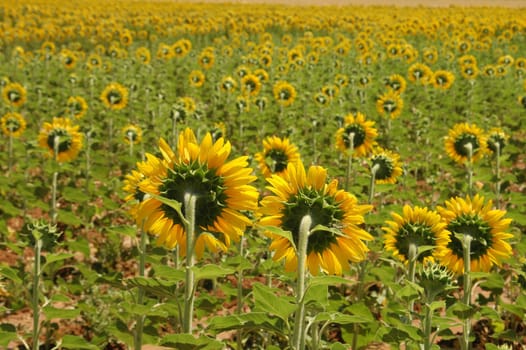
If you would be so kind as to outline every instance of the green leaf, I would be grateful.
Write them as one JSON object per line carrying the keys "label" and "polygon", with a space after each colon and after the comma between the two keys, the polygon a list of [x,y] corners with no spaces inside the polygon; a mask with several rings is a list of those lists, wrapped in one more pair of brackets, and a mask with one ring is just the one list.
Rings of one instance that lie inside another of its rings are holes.
{"label": "green leaf", "polygon": [[214,279],[219,277],[223,277],[227,275],[232,274],[236,272],[236,270],[232,268],[225,268],[220,265],[208,264],[201,267],[195,266],[191,268],[194,272],[196,281],[203,279]]}
{"label": "green leaf", "polygon": [[296,309],[296,305],[290,301],[292,298],[284,296],[278,296],[279,290],[271,288],[259,283],[255,283],[253,286],[253,293],[255,300],[255,310],[267,312],[280,318],[287,323],[288,322],[288,318]]}
{"label": "green leaf", "polygon": [[525,311],[526,310],[522,307],[514,304],[509,304],[503,303],[499,306],[504,310],[505,310],[515,315],[521,319],[523,319]]}
{"label": "green leaf", "polygon": [[499,274],[494,273],[489,275],[486,280],[480,283],[480,287],[484,290],[490,291],[495,294],[501,294],[504,288],[504,281],[503,277]]}
{"label": "green leaf", "polygon": [[65,187],[61,192],[61,196],[65,199],[70,202],[78,203],[87,202],[90,198],[90,196],[86,194],[83,190],[77,188],[71,187]]}
{"label": "green leaf", "polygon": [[23,281],[22,280],[18,275],[17,271],[8,266],[2,265],[4,266],[0,266],[0,275],[1,275],[12,280],[15,284],[22,285]]}
{"label": "green leaf", "polygon": [[278,227],[274,226],[262,226],[259,225],[256,227],[260,230],[266,231],[271,233],[271,234],[279,236],[284,238],[288,240],[291,244],[294,249],[297,250],[293,239],[292,234],[290,231],[286,231]]}
{"label": "green leaf", "polygon": [[177,212],[180,217],[181,221],[186,222],[188,222],[187,221],[181,210],[182,205],[183,204],[175,200],[169,199],[168,198],[157,195],[156,194],[148,193],[148,197],[149,196],[157,200],[173,209]]}
{"label": "green leaf", "polygon": [[160,345],[170,346],[174,347],[179,350],[222,350],[224,346],[222,343],[214,339],[203,336],[196,338],[189,334],[172,334],[162,338],[160,341]]}
{"label": "green leaf", "polygon": [[115,226],[117,227],[112,227],[107,230],[110,232],[112,232],[120,235],[127,236],[134,238],[137,237],[138,233],[138,229],[134,227],[130,226]]}
{"label": "green leaf", "polygon": [[423,288],[418,285],[419,284],[408,282],[410,281],[406,281],[407,284],[400,289],[396,292],[396,297],[403,299],[408,301],[417,299],[418,298],[420,294],[424,292]]}
{"label": "green leaf", "polygon": [[45,263],[42,267],[42,271],[43,270],[50,265],[55,262],[56,262],[68,259],[73,257],[73,254],[69,253],[59,253],[53,254],[53,253],[45,256]]}
{"label": "green leaf", "polygon": [[476,309],[472,306],[470,305],[466,305],[466,304],[459,301],[448,308],[447,313],[451,313],[460,319],[466,319],[472,317],[475,313]]}
{"label": "green leaf", "polygon": [[358,316],[367,321],[368,322],[373,322],[375,319],[367,305],[365,305],[363,301],[358,303],[352,304],[345,308],[345,310],[353,315]]}
{"label": "green leaf", "polygon": [[328,321],[339,324],[343,325],[361,323],[369,323],[372,321],[368,317],[364,317],[359,315],[354,315],[344,314],[336,312],[324,312],[316,314],[315,320],[319,322],[324,322]]}
{"label": "green leaf", "polygon": [[97,346],[92,344],[83,338],[78,336],[70,335],[64,335],[64,336],[61,340],[61,348],[68,349],[77,349],[81,350],[85,349],[90,350],[92,349],[95,350],[99,348]]}
{"label": "green leaf", "polygon": [[7,349],[10,342],[13,341],[17,340],[18,338],[16,331],[15,329],[13,332],[6,332],[2,330],[0,330],[0,348]]}
{"label": "green leaf", "polygon": [[142,289],[147,292],[160,297],[173,298],[175,290],[178,282],[173,280],[169,281],[156,278],[150,278],[138,276],[136,277],[126,279],[126,284],[133,287],[138,287]]}
{"label": "green leaf", "polygon": [[75,227],[77,227],[83,224],[83,221],[74,213],[70,211],[62,210],[58,209],[58,217],[57,221],[64,224]]}
{"label": "green leaf", "polygon": [[428,305],[432,313],[435,310],[442,308],[444,308],[446,305],[445,301],[441,300],[442,301],[435,301]]}
{"label": "green leaf", "polygon": [[80,315],[80,310],[78,309],[59,309],[49,305],[43,308],[44,315],[45,314],[47,319],[69,319],[74,318]]}
{"label": "green leaf", "polygon": [[9,216],[17,216],[21,214],[22,210],[14,206],[11,201],[7,200],[3,200],[1,201],[0,202],[0,211],[1,211]]}
{"label": "green leaf", "polygon": [[219,333],[221,332],[240,329],[249,330],[258,330],[262,329],[280,334],[283,334],[284,328],[281,324],[278,324],[278,318],[270,316],[267,312],[252,312],[246,314],[222,316],[217,316],[212,318],[208,326],[209,330]]}

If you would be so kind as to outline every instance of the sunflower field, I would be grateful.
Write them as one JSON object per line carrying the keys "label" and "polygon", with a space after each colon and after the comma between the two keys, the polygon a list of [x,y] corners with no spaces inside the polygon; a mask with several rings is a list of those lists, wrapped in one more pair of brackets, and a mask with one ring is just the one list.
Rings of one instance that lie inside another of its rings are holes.
{"label": "sunflower field", "polygon": [[0,0],[0,170],[0,349],[441,349],[526,349],[526,195],[526,9],[497,7],[291,6],[284,5],[183,3],[174,1],[118,0],[108,1]]}

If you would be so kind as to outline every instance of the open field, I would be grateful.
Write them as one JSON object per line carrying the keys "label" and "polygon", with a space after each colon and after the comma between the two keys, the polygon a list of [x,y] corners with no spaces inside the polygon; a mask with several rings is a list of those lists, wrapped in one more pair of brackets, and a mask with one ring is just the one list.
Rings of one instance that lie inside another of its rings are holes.
{"label": "open field", "polygon": [[526,1],[467,1],[412,1],[270,1],[263,4],[243,2],[118,1],[0,0],[0,349],[85,349],[322,350],[419,349],[525,350],[526,338],[526,84]]}

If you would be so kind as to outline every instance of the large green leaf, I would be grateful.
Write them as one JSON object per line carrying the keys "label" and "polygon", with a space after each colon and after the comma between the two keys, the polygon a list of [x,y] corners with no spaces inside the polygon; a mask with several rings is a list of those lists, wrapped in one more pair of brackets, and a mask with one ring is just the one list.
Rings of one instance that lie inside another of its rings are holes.
{"label": "large green leaf", "polygon": [[161,345],[174,347],[179,350],[223,350],[224,344],[214,339],[203,336],[196,338],[189,334],[172,334],[161,338],[160,343]]}
{"label": "large green leaf", "polygon": [[226,268],[219,265],[212,264],[208,264],[201,267],[197,266],[192,267],[196,281],[204,279],[213,279],[226,276],[227,275],[232,274],[236,272],[236,270],[232,268]]}
{"label": "large green leaf", "polygon": [[87,350],[95,350],[99,348],[97,346],[92,344],[83,338],[78,336],[72,335],[64,335],[60,342],[61,344],[61,348],[67,349],[71,349],[75,350],[77,349],[82,350],[86,349]]}
{"label": "large green leaf", "polygon": [[49,305],[43,308],[44,315],[45,314],[47,319],[69,319],[74,318],[80,315],[80,310],[78,309],[66,309],[56,308],[52,306]]}
{"label": "large green leaf", "polygon": [[207,329],[218,333],[237,329],[252,330],[259,330],[261,329],[273,332],[280,333],[284,333],[283,323],[277,318],[272,316],[265,312],[251,312],[246,314],[222,316],[217,316],[212,318]]}
{"label": "large green leaf", "polygon": [[259,311],[268,312],[269,314],[277,316],[287,323],[290,315],[297,309],[291,297],[283,296],[281,291],[256,282],[253,286],[253,293],[255,301],[255,311]]}

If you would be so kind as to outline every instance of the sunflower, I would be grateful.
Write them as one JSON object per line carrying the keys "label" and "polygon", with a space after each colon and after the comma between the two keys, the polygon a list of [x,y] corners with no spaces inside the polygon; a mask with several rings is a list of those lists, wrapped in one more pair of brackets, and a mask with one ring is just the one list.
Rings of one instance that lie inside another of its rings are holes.
{"label": "sunflower", "polygon": [[342,153],[347,153],[351,145],[351,134],[352,138],[353,155],[360,157],[366,156],[373,148],[375,142],[374,139],[378,136],[377,131],[374,127],[375,121],[366,121],[364,114],[357,112],[356,115],[352,114],[348,114],[344,119],[344,123],[343,127],[339,128],[336,133],[336,146]]}
{"label": "sunflower", "polygon": [[53,123],[45,122],[43,125],[38,136],[38,141],[40,146],[48,150],[48,154],[51,158],[55,156],[55,142],[58,142],[57,147],[57,153],[56,158],[57,162],[67,162],[76,158],[82,146],[83,136],[79,131],[79,126],[72,126],[70,118],[53,118]]}
{"label": "sunflower", "polygon": [[303,163],[299,161],[295,163],[289,163],[287,171],[283,176],[273,175],[266,180],[271,184],[266,188],[274,194],[262,198],[260,212],[262,216],[258,223],[263,226],[277,226],[291,233],[294,245],[286,238],[268,233],[273,240],[269,249],[275,251],[273,259],[277,261],[285,260],[286,271],[294,271],[297,267],[297,256],[295,248],[299,242],[299,226],[304,216],[310,215],[312,219],[312,228],[320,225],[324,226],[310,233],[307,248],[307,265],[311,274],[316,275],[321,271],[331,274],[341,274],[345,270],[349,270],[349,261],[358,262],[365,259],[368,249],[364,242],[373,240],[372,236],[360,227],[364,222],[364,215],[373,208],[369,205],[359,205],[357,199],[351,194],[338,188],[338,180],[327,183],[327,170],[319,166],[311,166],[306,174]]}
{"label": "sunflower", "polygon": [[451,128],[445,141],[445,149],[447,154],[456,162],[462,164],[468,160],[469,152],[467,145],[470,144],[472,149],[472,161],[477,161],[483,157],[487,150],[487,142],[483,132],[479,127],[473,124],[464,123],[460,123],[455,125],[452,129]]}
{"label": "sunflower", "polygon": [[[393,220],[386,221],[387,226],[381,228],[385,231],[384,240],[385,249],[392,252],[394,257],[398,258],[403,262],[409,261],[410,257],[410,245],[414,244],[417,248],[425,246],[432,246],[445,245],[450,241],[449,236],[449,232],[445,230],[446,224],[442,221],[441,217],[437,212],[424,208],[416,206],[414,208],[408,205],[404,205],[402,215],[392,212],[391,215]],[[423,252],[417,257],[417,261],[422,262],[429,260],[434,260],[432,250],[428,250]]]}
{"label": "sunflower", "polygon": [[205,81],[205,75],[199,70],[194,70],[190,72],[189,77],[189,81],[191,86],[196,87],[202,87]]}
{"label": "sunflower", "polygon": [[422,55],[425,62],[427,64],[431,65],[437,62],[438,58],[438,52],[436,48],[434,47],[430,47],[432,48],[425,48]]}
{"label": "sunflower", "polygon": [[512,220],[504,217],[507,211],[492,208],[492,201],[485,202],[482,196],[476,195],[472,198],[468,196],[464,198],[456,197],[446,201],[444,207],[438,205],[437,210],[447,225],[446,229],[450,232],[450,242],[437,245],[437,255],[440,259],[441,263],[448,267],[451,271],[461,275],[464,271],[463,246],[461,237],[468,235],[472,238],[470,250],[471,264],[471,272],[481,271],[488,272],[494,264],[499,266],[502,259],[508,258],[512,253],[511,245],[506,241],[514,236],[505,232]]}
{"label": "sunflower", "polygon": [[321,107],[326,106],[329,102],[329,97],[325,94],[322,92],[317,92],[313,97],[314,100],[317,105]]}
{"label": "sunflower", "polygon": [[334,79],[335,84],[340,88],[342,88],[348,85],[349,83],[349,78],[347,75],[343,74],[337,74]]}
{"label": "sunflower", "polygon": [[214,142],[215,142],[221,138],[226,138],[226,127],[224,123],[222,122],[216,122],[212,128],[209,131],[212,137],[213,141]]}
{"label": "sunflower", "polygon": [[479,70],[477,66],[475,65],[465,65],[461,67],[461,73],[462,77],[468,80],[475,80],[479,73]]}
{"label": "sunflower", "polygon": [[285,81],[279,81],[273,85],[273,91],[274,97],[278,103],[283,106],[291,106],[294,101],[296,97],[296,90],[293,85]]}
{"label": "sunflower", "polygon": [[126,107],[128,103],[128,89],[122,85],[115,82],[113,82],[108,85],[104,89],[100,96],[102,103],[108,108],[112,110],[120,110]]}
{"label": "sunflower", "polygon": [[16,138],[20,137],[25,130],[27,125],[25,119],[20,113],[12,112],[13,113],[8,113],[2,116],[0,123],[1,123],[1,128],[4,135],[9,136]]}
{"label": "sunflower", "polygon": [[27,95],[26,90],[20,83],[10,82],[3,87],[2,92],[3,101],[7,102],[5,103],[14,107],[21,107],[26,101],[26,97]]}
{"label": "sunflower", "polygon": [[391,89],[395,92],[399,94],[403,93],[406,89],[407,85],[406,81],[401,75],[397,74],[394,74],[390,76],[385,80],[385,86]]}
{"label": "sunflower", "polygon": [[[229,246],[232,239],[237,241],[252,221],[240,211],[257,209],[259,192],[249,184],[257,179],[251,175],[252,169],[248,168],[247,157],[240,157],[227,162],[232,146],[221,137],[214,143],[209,132],[199,145],[193,131],[187,127],[179,136],[177,149],[175,153],[164,140],[160,138],[159,145],[163,160],[153,174],[139,183],[139,189],[142,193],[159,195],[182,204],[181,211],[185,212],[184,198],[187,193],[197,197],[195,222],[197,235],[195,250],[197,257],[201,257],[206,246],[213,251],[226,250]],[[141,204],[137,211],[138,222],[144,222],[144,229],[157,236],[157,244],[172,248],[179,243],[181,256],[185,256],[187,250],[184,225],[182,219],[175,210],[152,196]]]}
{"label": "sunflower", "polygon": [[389,150],[385,150],[381,147],[377,147],[374,151],[370,158],[370,162],[371,170],[375,169],[375,183],[380,184],[392,184],[396,183],[398,177],[402,174],[402,170],[399,155]]}
{"label": "sunflower", "polygon": [[[137,170],[133,170],[125,176],[123,190],[129,194],[125,198],[126,202],[131,205],[129,211],[131,216],[137,219],[137,213],[138,209],[142,203],[147,197],[145,193],[140,190],[140,183],[144,180],[158,173],[163,170],[162,160],[146,152],[145,156],[147,160],[137,163]],[[144,222],[136,222],[142,226]]]}
{"label": "sunflower", "polygon": [[517,100],[519,104],[523,106],[525,109],[526,107],[526,95],[521,95],[523,96],[519,96]]}
{"label": "sunflower", "polygon": [[236,88],[237,86],[237,82],[230,76],[225,76],[221,81],[220,85],[220,89],[224,92],[229,93],[233,92]]}
{"label": "sunflower", "polygon": [[496,72],[497,70],[496,66],[492,65],[485,65],[482,70],[483,74],[488,77],[492,77],[496,76]]}
{"label": "sunflower", "polygon": [[250,101],[249,97],[248,97],[241,95],[237,97],[235,102],[236,104],[236,106],[239,112],[248,112],[250,109]]}
{"label": "sunflower", "polygon": [[213,49],[214,48],[208,47],[202,51],[198,57],[198,63],[201,67],[203,69],[207,70],[213,67],[213,66],[215,62],[215,57]]}
{"label": "sunflower", "polygon": [[431,81],[434,87],[438,89],[445,90],[450,89],[455,79],[455,77],[451,72],[444,70],[437,70],[433,75],[431,79]]}
{"label": "sunflower", "polygon": [[389,89],[387,92],[380,96],[378,98],[376,102],[376,109],[379,114],[383,116],[384,115],[392,119],[396,118],[401,114],[403,106],[403,100],[399,94],[393,90]]}
{"label": "sunflower", "polygon": [[180,39],[172,45],[169,49],[171,51],[172,55],[178,58],[182,58],[186,56],[189,52],[190,51],[192,46],[190,41],[186,39]]}
{"label": "sunflower", "polygon": [[66,49],[62,49],[60,53],[60,60],[63,64],[66,69],[73,69],[75,66],[77,62],[77,58],[74,52],[70,50]]}
{"label": "sunflower", "polygon": [[88,108],[87,102],[86,101],[83,97],[79,96],[72,96],[68,98],[67,103],[67,114],[74,117],[78,119],[82,118],[86,113]]}
{"label": "sunflower", "polygon": [[99,68],[102,66],[102,58],[97,54],[94,53],[89,55],[86,61],[86,63],[88,70],[91,70]]}
{"label": "sunflower", "polygon": [[504,132],[501,128],[496,127],[489,130],[489,131],[487,135],[487,142],[488,150],[492,152],[493,153],[497,153],[498,150],[499,152],[499,156],[502,150],[505,146],[509,137]]}
{"label": "sunflower", "polygon": [[176,56],[174,47],[167,44],[161,42],[158,47],[156,52],[156,56],[158,59],[169,60]]}
{"label": "sunflower", "polygon": [[426,65],[421,63],[416,63],[412,65],[411,65],[408,70],[408,78],[410,82],[426,85],[429,83],[433,74],[432,70]]}
{"label": "sunflower", "polygon": [[129,124],[122,128],[122,132],[123,140],[128,144],[138,144],[141,142],[142,138],[142,132],[141,128],[135,125],[131,124]]}
{"label": "sunflower", "polygon": [[260,80],[257,75],[251,74],[246,74],[241,80],[241,88],[243,95],[249,96],[253,97],[258,95],[261,90],[262,85]]}
{"label": "sunflower", "polygon": [[137,48],[135,52],[135,56],[138,61],[146,65],[150,63],[151,59],[151,53],[149,49],[146,47],[142,46],[138,48]]}
{"label": "sunflower", "polygon": [[263,141],[264,148],[262,152],[256,153],[255,160],[259,163],[259,167],[265,178],[266,178],[274,174],[281,175],[286,171],[289,163],[298,161],[300,157],[297,147],[291,143],[288,138],[280,138],[276,136],[268,136]]}
{"label": "sunflower", "polygon": [[254,70],[253,74],[257,76],[259,79],[261,83],[265,83],[269,81],[269,76],[268,72],[264,69],[260,69],[262,68]]}
{"label": "sunflower", "polygon": [[338,85],[332,84],[328,85],[326,85],[322,87],[321,92],[327,96],[331,101],[337,97],[339,93],[339,89]]}
{"label": "sunflower", "polygon": [[254,100],[254,104],[257,106],[259,111],[264,111],[266,107],[268,104],[268,99],[264,96],[259,96]]}

